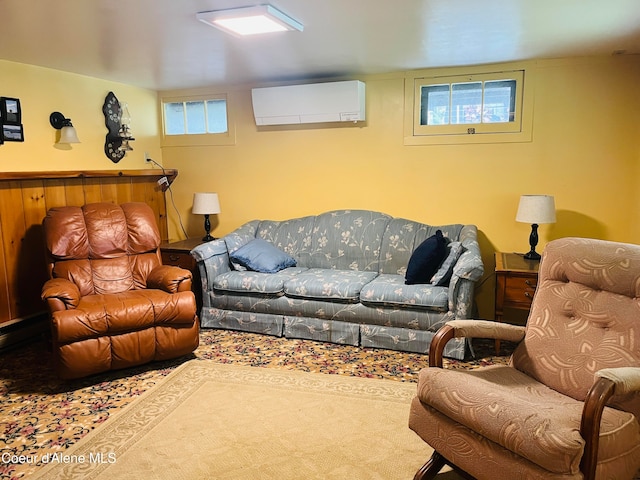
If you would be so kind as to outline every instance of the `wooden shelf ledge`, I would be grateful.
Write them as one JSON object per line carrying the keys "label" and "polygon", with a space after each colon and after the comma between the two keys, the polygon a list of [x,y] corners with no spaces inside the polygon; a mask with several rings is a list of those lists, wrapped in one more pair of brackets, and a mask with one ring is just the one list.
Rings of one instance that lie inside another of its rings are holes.
{"label": "wooden shelf ledge", "polygon": [[166,176],[170,184],[174,181],[178,173],[175,169],[144,169],[140,170],[98,170],[76,171],[42,171],[20,172],[0,172],[0,181],[26,180],[47,179],[93,178],[132,177],[155,177],[159,178]]}

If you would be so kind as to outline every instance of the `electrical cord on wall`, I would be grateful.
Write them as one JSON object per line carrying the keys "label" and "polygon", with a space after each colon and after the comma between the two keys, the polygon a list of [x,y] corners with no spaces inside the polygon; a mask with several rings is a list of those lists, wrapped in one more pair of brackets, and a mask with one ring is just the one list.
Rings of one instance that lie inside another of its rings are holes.
{"label": "electrical cord on wall", "polygon": [[[188,236],[184,227],[180,213],[177,208],[175,202],[171,186],[167,181],[167,188],[170,194],[171,202],[176,213],[178,217],[180,226],[184,235],[185,239],[189,237]],[[146,161],[155,165],[162,170],[164,175],[166,180],[166,173],[164,167],[148,156],[148,152],[145,152],[145,159]]]}

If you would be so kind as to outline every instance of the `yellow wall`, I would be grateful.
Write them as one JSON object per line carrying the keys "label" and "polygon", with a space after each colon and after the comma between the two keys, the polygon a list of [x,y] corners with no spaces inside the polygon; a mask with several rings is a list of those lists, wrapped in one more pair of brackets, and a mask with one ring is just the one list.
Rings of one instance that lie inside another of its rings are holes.
{"label": "yellow wall", "polygon": [[[527,251],[530,226],[514,222],[520,194],[554,194],[557,208],[557,224],[540,226],[539,252],[552,238],[573,235],[640,243],[640,230],[637,225],[640,146],[640,95],[640,64],[638,56],[589,59],[551,60],[534,63],[535,87],[533,141],[526,143],[459,145],[405,146],[403,140],[404,73],[359,78],[366,82],[367,116],[366,126],[318,126],[257,128],[253,119],[249,88],[233,88],[229,93],[229,105],[236,122],[236,146],[163,147],[164,166],[181,171],[174,185],[174,197],[189,236],[202,234],[202,219],[190,214],[192,194],[197,191],[218,191],[222,212],[213,222],[215,236],[221,236],[246,221],[256,218],[282,219],[342,208],[373,209],[431,224],[472,223],[478,226],[488,280],[479,290],[480,316],[493,317],[493,251]],[[170,228],[176,239],[183,237],[174,214]],[[162,92],[166,96],[189,92]]]}
{"label": "yellow wall", "polygon": [[[178,216],[168,201],[171,239],[183,238],[179,217],[191,237],[203,234],[202,218],[189,213],[195,191],[217,191],[220,196],[222,213],[213,220],[214,234],[219,237],[253,218],[283,219],[341,208],[373,209],[431,224],[474,223],[479,227],[487,280],[479,289],[480,317],[493,317],[493,251],[527,251],[530,227],[514,220],[520,194],[540,193],[555,195],[558,220],[555,225],[540,225],[539,252],[550,239],[571,235],[640,243],[640,170],[640,56],[542,61],[535,64],[535,89],[533,138],[532,142],[504,144],[408,146],[403,145],[404,72],[365,77],[367,93],[367,123],[363,126],[348,125],[257,128],[253,119],[249,86],[211,89],[208,93],[228,92],[230,109],[236,125],[235,146],[159,147],[157,92],[93,78],[0,60],[0,96],[20,97],[25,131],[25,143],[8,142],[0,146],[2,171],[17,171],[149,168],[144,159],[145,150],[166,167],[180,171],[172,189]],[[102,105],[109,90],[129,104],[136,149],[116,165],[103,154],[105,129]],[[56,131],[48,124],[51,111],[59,111],[72,119],[82,142],[65,151],[55,145]],[[167,95],[190,92],[162,92]]]}
{"label": "yellow wall", "polygon": [[[6,142],[0,146],[0,167],[4,172],[19,171],[141,169],[150,168],[144,158],[144,151],[148,151],[153,158],[161,155],[158,126],[157,92],[122,84],[50,69],[0,60],[0,96],[20,98],[25,142]],[[136,141],[131,143],[134,149],[116,164],[107,158],[103,150],[106,131],[102,107],[105,97],[109,91],[113,91],[120,101],[128,103],[132,119],[131,126]],[[63,147],[55,144],[57,132],[49,123],[49,116],[55,110],[72,120],[82,143]]]}

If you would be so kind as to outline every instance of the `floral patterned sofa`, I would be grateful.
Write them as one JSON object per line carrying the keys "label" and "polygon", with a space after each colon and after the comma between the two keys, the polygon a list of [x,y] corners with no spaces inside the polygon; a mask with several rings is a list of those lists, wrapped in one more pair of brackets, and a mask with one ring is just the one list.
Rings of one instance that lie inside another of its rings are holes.
{"label": "floral patterned sofa", "polygon": [[[459,224],[432,226],[368,210],[341,210],[283,221],[253,220],[222,238],[198,246],[190,252],[197,262],[202,281],[203,305],[200,313],[201,327],[239,330],[272,335],[423,353],[427,353],[433,334],[448,320],[470,318],[473,312],[475,283],[484,273],[477,237],[477,226]],[[461,242],[460,255],[450,271],[451,278],[445,285],[421,284],[404,284],[407,265],[415,248],[438,230],[451,242]],[[262,239],[294,259],[296,264],[271,273],[249,270],[233,259],[237,252],[256,239]],[[458,359],[464,358],[467,342],[462,338],[449,342],[444,355]]]}

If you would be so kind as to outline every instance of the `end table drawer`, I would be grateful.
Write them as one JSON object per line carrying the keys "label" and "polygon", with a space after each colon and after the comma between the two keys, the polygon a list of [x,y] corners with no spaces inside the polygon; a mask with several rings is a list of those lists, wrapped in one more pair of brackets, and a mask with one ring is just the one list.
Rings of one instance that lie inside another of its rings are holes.
{"label": "end table drawer", "polygon": [[505,280],[504,301],[510,303],[518,303],[530,306],[536,289],[537,283],[535,279],[528,277],[509,276]]}
{"label": "end table drawer", "polygon": [[191,255],[187,253],[166,251],[162,251],[161,254],[163,264],[177,266],[186,269],[190,270],[194,270],[195,266],[195,261]]}
{"label": "end table drawer", "polygon": [[[495,257],[496,262],[495,317],[496,321],[520,324],[522,318],[521,314],[529,312],[537,285],[539,262],[525,259],[520,254],[496,252]],[[496,353],[499,352],[500,340],[495,339]],[[509,318],[505,319],[505,312]],[[517,316],[511,316],[517,313]]]}

